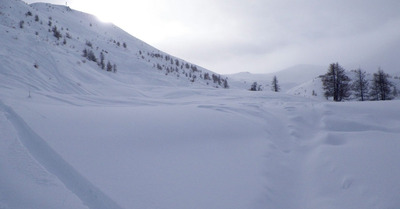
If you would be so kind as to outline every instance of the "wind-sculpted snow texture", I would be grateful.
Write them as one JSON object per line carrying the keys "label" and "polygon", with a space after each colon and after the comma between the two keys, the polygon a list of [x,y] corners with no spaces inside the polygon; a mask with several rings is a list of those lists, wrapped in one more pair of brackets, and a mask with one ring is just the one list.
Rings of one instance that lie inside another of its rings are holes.
{"label": "wind-sculpted snow texture", "polygon": [[[1,33],[0,52],[0,209],[87,208],[129,208],[174,209],[179,208],[206,209],[259,209],[270,208],[305,209],[400,208],[400,104],[399,100],[380,102],[356,102],[334,103],[312,97],[297,96],[266,91],[252,92],[237,88],[212,88],[204,82],[193,82],[165,75],[138,57],[129,57],[126,51],[112,57],[120,65],[118,73],[106,72],[90,61],[82,62],[81,49],[71,50],[63,48],[49,34],[49,42],[35,38],[33,18],[37,14],[48,22],[48,14],[66,30],[67,24],[72,36],[80,34],[80,39],[66,40],[73,46],[78,47],[82,40],[94,36],[85,30],[74,32],[83,14],[73,11],[64,11],[65,7],[37,4],[33,8],[19,1],[0,0]],[[118,29],[108,31],[108,35],[103,35],[93,19],[92,32],[102,38],[123,36],[128,50],[139,50],[152,48]],[[32,22],[25,21],[23,30],[17,24],[29,9],[33,12]],[[110,53],[118,53],[121,49],[112,42],[112,47],[101,45]],[[63,11],[79,13],[68,21],[62,18]],[[309,83],[301,87],[310,93]]]}

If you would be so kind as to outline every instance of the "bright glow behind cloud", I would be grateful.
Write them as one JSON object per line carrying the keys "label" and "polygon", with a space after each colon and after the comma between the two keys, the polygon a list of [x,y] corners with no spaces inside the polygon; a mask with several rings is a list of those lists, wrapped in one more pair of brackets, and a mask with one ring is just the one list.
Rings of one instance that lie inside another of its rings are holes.
{"label": "bright glow behind cloud", "polygon": [[[400,53],[400,49],[396,47],[400,41],[398,26],[400,21],[400,1],[396,0],[327,0],[323,1],[311,0],[294,1],[288,0],[196,0],[189,1],[181,0],[161,0],[131,1],[117,0],[109,1],[69,0],[68,5],[75,9],[97,15],[101,20],[112,22],[138,38],[162,50],[220,73],[224,73],[244,71],[257,72],[266,72],[273,71],[299,64],[314,64],[327,66],[331,62],[339,62],[350,67],[358,66],[376,69],[378,65],[384,68],[400,68],[400,61],[376,58],[384,55],[375,53]],[[51,3],[65,4],[65,1],[47,1]],[[373,62],[369,58],[375,57]],[[37,0],[26,0],[31,2]]]}

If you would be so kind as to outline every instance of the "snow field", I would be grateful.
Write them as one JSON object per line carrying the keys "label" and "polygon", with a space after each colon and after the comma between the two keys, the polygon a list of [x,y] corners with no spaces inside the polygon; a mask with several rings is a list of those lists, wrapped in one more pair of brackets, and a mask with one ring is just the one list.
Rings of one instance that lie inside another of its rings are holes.
{"label": "snow field", "polygon": [[355,103],[328,103],[280,94],[248,91],[174,88],[165,88],[155,91],[144,88],[140,91],[143,96],[127,98],[116,96],[113,104],[113,98],[97,96],[65,96],[54,93],[38,94],[22,100],[9,98],[7,101],[13,108],[39,136],[75,170],[123,208],[263,208],[267,207],[282,208],[352,208],[356,207],[371,208],[391,208],[399,205],[397,198],[400,186],[397,182],[400,171],[398,167],[400,129],[398,125],[399,112],[395,110],[399,101]]}
{"label": "snow field", "polygon": [[[115,200],[128,201],[124,206],[144,208],[153,207],[159,208],[188,207],[203,208],[212,205],[216,208],[221,207],[250,207],[251,202],[263,188],[261,183],[262,151],[265,136],[257,135],[263,128],[245,117],[232,113],[217,104],[206,105],[202,103],[186,104],[191,100],[179,99],[183,104],[166,104],[158,99],[147,105],[115,105],[103,107],[99,105],[83,107],[60,105],[29,105],[29,111],[40,113],[41,117],[32,127],[41,135],[66,159],[86,176],[90,176],[95,185],[101,184],[105,192]],[[168,91],[167,96],[172,95]]]}

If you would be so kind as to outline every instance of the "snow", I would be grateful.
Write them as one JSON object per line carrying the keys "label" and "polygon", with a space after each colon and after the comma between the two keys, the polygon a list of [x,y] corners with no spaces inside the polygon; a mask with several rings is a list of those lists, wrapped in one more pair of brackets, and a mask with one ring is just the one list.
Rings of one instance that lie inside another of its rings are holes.
{"label": "snow", "polygon": [[[66,11],[65,7],[34,4],[35,9],[19,1],[0,0],[1,17],[0,68],[0,209],[49,208],[161,208],[209,208],[261,208],[313,209],[326,208],[400,208],[400,178],[400,110],[400,100],[373,102],[346,102],[334,103],[312,95],[311,91],[321,86],[314,76],[286,93],[277,93],[268,91],[252,92],[240,87],[234,80],[245,81],[247,76],[233,78],[231,89],[213,88],[203,82],[192,82],[164,74],[153,68],[156,58],[150,60],[150,64],[136,57],[135,50],[156,50],[111,25],[99,26],[93,17],[76,11]],[[26,21],[24,30],[9,26],[18,23],[28,9],[44,18],[50,16],[61,25],[68,26],[73,38],[79,34],[80,39],[68,40],[76,49],[57,45],[55,40],[46,41],[46,36],[37,37],[31,32],[42,28]],[[120,70],[116,74],[103,71],[94,63],[82,62],[80,45],[97,35],[105,40],[96,42],[100,48],[106,49]],[[129,44],[126,51],[106,42],[109,37],[120,37]],[[94,24],[90,32],[79,26],[80,22]],[[40,63],[38,70],[32,66],[34,62]],[[285,74],[291,75],[296,78],[295,70]]]}
{"label": "snow", "polygon": [[[54,99],[64,96],[53,93],[46,95],[33,94],[30,99],[21,91],[20,99],[6,94],[5,101],[13,110],[3,108],[4,114],[17,114],[22,116],[14,126],[20,132],[24,122],[32,132],[27,138],[41,137],[50,147],[54,153],[42,157],[44,161],[54,158],[53,154],[60,155],[80,177],[64,177],[50,168],[44,167],[68,187],[68,183],[84,178],[123,208],[262,208],[266,207],[285,208],[394,208],[400,205],[397,197],[400,191],[398,162],[400,158],[399,126],[398,121],[400,114],[398,110],[399,101],[381,102],[362,102],[332,103],[281,94],[232,90],[180,89],[175,87],[157,92],[142,90],[148,97],[120,98],[105,98],[87,95],[85,100],[80,98]],[[77,189],[85,193],[90,185]],[[71,189],[77,197],[82,198],[82,194]],[[22,137],[15,134],[11,137],[23,141]],[[36,151],[25,145],[30,153]],[[50,199],[58,194],[45,196]]]}
{"label": "snow", "polygon": [[[48,171],[41,163],[37,161],[37,158],[31,155],[31,151],[35,151],[35,148],[27,147],[22,140],[24,138],[29,145],[31,139],[39,136],[31,134],[32,133],[23,121],[8,107],[1,103],[0,108],[1,112],[0,117],[0,171],[0,208],[56,208],[60,207],[65,208],[88,208],[83,206],[77,196],[72,191],[68,190],[65,186],[54,173]],[[51,156],[45,156],[43,160],[52,160]],[[36,149],[36,152],[41,152],[41,149]],[[18,134],[26,136],[20,138]],[[17,128],[20,130],[15,130]],[[28,130],[23,129],[28,128]]]}

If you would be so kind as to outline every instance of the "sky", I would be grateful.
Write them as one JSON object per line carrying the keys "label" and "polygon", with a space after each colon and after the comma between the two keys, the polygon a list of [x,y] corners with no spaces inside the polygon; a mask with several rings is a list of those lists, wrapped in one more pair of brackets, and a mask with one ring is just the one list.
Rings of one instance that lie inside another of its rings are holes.
{"label": "sky", "polygon": [[[163,51],[216,72],[225,74],[241,72],[268,73],[303,64],[326,66],[333,62],[338,62],[346,68],[356,68],[360,67],[367,70],[376,71],[379,67],[391,72],[400,71],[400,7],[400,1],[396,0],[243,0],[129,0],[41,0],[48,3],[67,5],[73,9],[93,14],[103,21],[112,22],[134,36]],[[29,4],[38,0],[23,0]]]}

